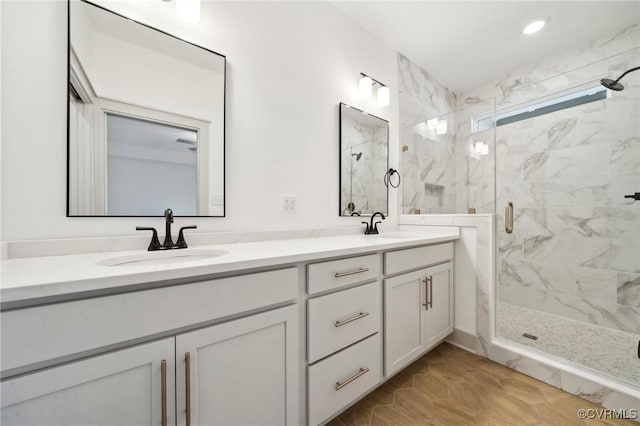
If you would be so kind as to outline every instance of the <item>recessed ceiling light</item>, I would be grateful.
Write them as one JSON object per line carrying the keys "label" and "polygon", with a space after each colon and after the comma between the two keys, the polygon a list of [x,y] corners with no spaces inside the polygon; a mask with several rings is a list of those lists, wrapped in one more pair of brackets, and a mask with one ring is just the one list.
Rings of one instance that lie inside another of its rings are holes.
{"label": "recessed ceiling light", "polygon": [[539,31],[546,25],[547,21],[546,19],[537,19],[526,25],[522,31],[523,34],[528,35],[533,34]]}

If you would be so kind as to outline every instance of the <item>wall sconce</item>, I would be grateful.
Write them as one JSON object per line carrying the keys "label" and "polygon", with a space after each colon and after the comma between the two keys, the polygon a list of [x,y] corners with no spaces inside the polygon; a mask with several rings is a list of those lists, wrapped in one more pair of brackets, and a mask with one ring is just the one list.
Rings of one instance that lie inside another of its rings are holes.
{"label": "wall sconce", "polygon": [[[183,19],[189,22],[194,23],[198,23],[200,19],[201,0],[176,0],[176,11],[179,16]],[[173,0],[164,0],[162,1],[169,2]]]}
{"label": "wall sconce", "polygon": [[363,73],[361,73],[361,77],[359,81],[359,91],[361,99],[368,99],[371,97],[374,84],[379,86],[376,93],[377,101],[377,105],[380,107],[385,107],[389,105],[390,101],[390,91],[389,87],[370,77]]}
{"label": "wall sconce", "polygon": [[489,151],[489,147],[488,144],[487,144],[482,141],[475,141],[474,146],[475,152],[479,155],[488,155]]}

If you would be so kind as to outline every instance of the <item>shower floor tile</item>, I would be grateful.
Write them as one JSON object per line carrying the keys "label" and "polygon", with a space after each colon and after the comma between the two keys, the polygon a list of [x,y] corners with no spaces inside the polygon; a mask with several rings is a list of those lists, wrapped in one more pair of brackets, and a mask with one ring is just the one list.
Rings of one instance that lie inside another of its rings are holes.
{"label": "shower floor tile", "polygon": [[[623,332],[521,307],[498,301],[497,308],[497,336],[553,355],[635,386],[640,386],[640,361],[637,357],[637,347],[640,336],[636,334]],[[522,335],[526,333],[535,336],[538,340],[533,340]]]}
{"label": "shower floor tile", "polygon": [[582,420],[576,415],[579,409],[597,409],[601,407],[487,359],[472,354],[447,343],[442,343],[427,354],[417,360],[363,399],[331,421],[327,426],[428,425],[444,426],[479,425],[493,426],[510,425],[603,425],[610,424],[636,426],[640,424],[630,420]]}

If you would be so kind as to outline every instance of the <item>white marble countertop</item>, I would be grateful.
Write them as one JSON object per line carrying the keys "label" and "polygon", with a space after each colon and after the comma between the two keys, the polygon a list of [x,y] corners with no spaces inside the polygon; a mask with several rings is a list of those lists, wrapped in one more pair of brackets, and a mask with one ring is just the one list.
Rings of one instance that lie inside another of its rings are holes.
{"label": "white marble countertop", "polygon": [[192,277],[304,262],[333,257],[354,255],[455,240],[459,238],[459,232],[439,234],[393,233],[374,235],[349,235],[209,245],[180,250],[181,253],[220,250],[229,252],[221,256],[170,263],[149,264],[135,263],[113,266],[106,266],[101,264],[126,256],[144,256],[145,251],[109,252],[9,259],[0,262],[0,299],[1,303],[25,301],[47,297],[71,295],[78,293],[109,290],[115,292],[129,290],[125,287],[153,282],[182,279]]}

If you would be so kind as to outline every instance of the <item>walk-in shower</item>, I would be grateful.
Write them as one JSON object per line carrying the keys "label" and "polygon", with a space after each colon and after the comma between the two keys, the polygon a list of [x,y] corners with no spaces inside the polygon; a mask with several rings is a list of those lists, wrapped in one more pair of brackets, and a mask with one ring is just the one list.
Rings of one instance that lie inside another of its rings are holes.
{"label": "walk-in shower", "polygon": [[[495,337],[527,351],[578,368],[638,391],[640,387],[640,359],[637,352],[640,339],[640,203],[634,195],[640,190],[640,72],[634,73],[640,60],[640,48],[633,48],[579,67],[569,68],[551,78],[530,76],[514,85],[500,85],[502,95],[475,93],[468,103],[459,102],[456,110],[423,117],[405,125],[401,163],[405,183],[401,208],[404,214],[444,213],[492,213],[496,214],[495,313]],[[446,136],[426,127],[436,119],[449,121]],[[509,202],[513,205],[512,232],[507,232],[505,210]],[[620,76],[616,81],[603,78],[611,74]],[[437,155],[441,162],[426,163]]]}

